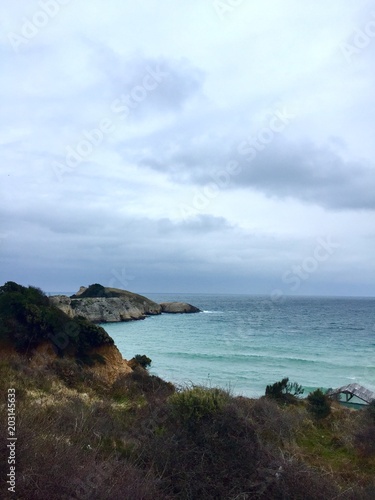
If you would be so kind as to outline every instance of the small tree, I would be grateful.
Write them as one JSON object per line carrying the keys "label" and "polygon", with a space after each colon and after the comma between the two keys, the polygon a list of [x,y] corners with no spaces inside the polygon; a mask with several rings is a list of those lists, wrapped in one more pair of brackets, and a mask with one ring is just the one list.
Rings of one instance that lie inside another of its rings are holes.
{"label": "small tree", "polygon": [[152,360],[148,357],[145,355],[144,355],[136,354],[133,359],[140,365],[145,369],[146,369],[151,366]]}
{"label": "small tree", "polygon": [[318,420],[326,418],[331,412],[330,400],[327,395],[323,393],[322,389],[317,389],[309,394],[307,398],[308,402],[307,408],[311,415]]}
{"label": "small tree", "polygon": [[301,385],[296,382],[291,383],[287,377],[282,379],[282,380],[271,385],[267,385],[265,393],[266,396],[286,403],[292,403],[296,401],[296,396],[303,394],[304,390]]}

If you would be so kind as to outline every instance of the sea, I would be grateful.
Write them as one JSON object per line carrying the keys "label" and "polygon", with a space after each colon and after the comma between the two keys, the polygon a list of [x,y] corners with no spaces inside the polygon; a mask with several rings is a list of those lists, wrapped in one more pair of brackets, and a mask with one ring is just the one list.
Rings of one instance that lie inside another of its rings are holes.
{"label": "sea", "polygon": [[208,387],[218,387],[228,390],[234,395],[257,397],[264,395],[266,386],[287,377],[303,386],[306,395],[315,388],[337,388],[355,382],[375,392],[375,298],[319,297],[297,297],[285,296],[275,300],[265,296],[194,294],[145,294],[157,303],[168,301],[184,301],[197,306],[202,312],[194,314],[165,314],[148,317],[144,320],[121,323],[101,324],[114,340],[124,358],[130,359],[137,354],[146,354],[152,361],[150,372],[181,387],[200,385]]}

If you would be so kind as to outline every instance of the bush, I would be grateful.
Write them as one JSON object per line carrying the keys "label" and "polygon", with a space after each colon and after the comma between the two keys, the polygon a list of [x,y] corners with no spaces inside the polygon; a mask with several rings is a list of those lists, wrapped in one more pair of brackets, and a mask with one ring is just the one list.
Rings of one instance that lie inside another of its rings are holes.
{"label": "bush", "polygon": [[285,403],[292,403],[296,402],[296,396],[302,395],[304,391],[301,385],[296,382],[290,383],[288,378],[283,378],[282,380],[271,385],[267,385],[265,393],[266,396]]}
{"label": "bush", "polygon": [[186,424],[195,426],[197,423],[205,417],[211,416],[221,410],[225,404],[229,399],[229,394],[218,388],[208,389],[198,386],[194,386],[190,389],[184,390],[171,396],[169,402],[173,416],[178,420]]}
{"label": "bush", "polygon": [[367,418],[369,419],[369,421],[375,425],[375,400],[374,400],[369,403],[365,410]]}
{"label": "bush", "polygon": [[138,354],[134,356],[133,360],[134,360],[141,366],[145,369],[146,369],[151,366],[152,360],[148,357],[146,355],[142,355]]}
{"label": "bush", "polygon": [[301,427],[305,416],[305,412],[304,408],[291,407],[283,408],[274,400],[270,398],[263,397],[252,402],[247,416],[254,422],[258,436],[278,446],[286,442],[291,441],[295,438]]}
{"label": "bush", "polygon": [[110,393],[113,398],[117,400],[121,400],[124,398],[145,396],[148,400],[153,399],[165,399],[173,393],[175,389],[172,383],[167,382],[156,376],[150,374],[142,369],[131,373],[120,376],[113,384]]}
{"label": "bush", "polygon": [[[257,479],[257,466],[261,458],[262,449],[252,423],[239,412],[227,394],[217,389],[204,389],[200,387],[195,387],[174,395],[170,398],[169,417],[160,412],[160,426],[153,426],[157,430],[144,444],[142,452],[145,464],[152,463],[156,474],[160,478],[165,498],[192,499],[207,499],[246,498],[239,496],[243,491],[249,492]],[[190,425],[192,419],[198,422],[196,426]],[[194,409],[194,403],[198,403],[198,408]]]}
{"label": "bush", "polygon": [[317,389],[309,394],[307,398],[308,402],[307,408],[310,414],[315,418],[319,420],[327,417],[331,412],[330,400],[329,400],[328,396],[323,393],[321,389]]}

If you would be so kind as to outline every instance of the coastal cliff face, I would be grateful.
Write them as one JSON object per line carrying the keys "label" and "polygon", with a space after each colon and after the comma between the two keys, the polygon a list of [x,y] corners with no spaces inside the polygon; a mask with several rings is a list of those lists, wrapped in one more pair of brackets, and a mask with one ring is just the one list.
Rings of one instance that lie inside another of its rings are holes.
{"label": "coastal cliff face", "polygon": [[157,315],[163,313],[190,313],[201,312],[198,308],[190,304],[179,302],[171,302],[159,304],[141,295],[124,290],[113,288],[104,287],[98,284],[87,287],[81,287],[77,293],[70,297],[61,295],[49,297],[51,304],[57,307],[71,318],[82,316],[88,320],[95,323],[117,322],[144,319],[150,315]]}
{"label": "coastal cliff face", "polygon": [[82,316],[95,323],[116,322],[143,319],[147,316],[161,314],[162,308],[160,305],[145,297],[134,293],[119,289],[102,287],[99,285],[93,285],[87,288],[81,287],[79,292],[71,297],[63,296],[62,295],[50,297],[51,304],[59,308],[71,318]]}
{"label": "coastal cliff face", "polygon": [[[108,384],[112,384],[122,375],[126,375],[133,373],[133,369],[123,357],[118,349],[115,345],[102,345],[88,351],[88,356],[100,356],[104,362],[100,363],[95,363],[91,365],[80,365],[81,369],[95,374],[99,379]],[[43,368],[47,369],[52,363],[61,360],[54,349],[52,343],[46,342],[38,346],[29,356],[30,368],[39,369]],[[13,347],[10,352],[13,357],[20,356]]]}

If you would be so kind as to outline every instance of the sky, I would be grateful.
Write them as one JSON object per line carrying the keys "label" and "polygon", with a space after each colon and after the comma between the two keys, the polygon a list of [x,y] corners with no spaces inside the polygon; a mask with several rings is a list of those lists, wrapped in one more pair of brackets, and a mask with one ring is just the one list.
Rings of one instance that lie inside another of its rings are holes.
{"label": "sky", "polygon": [[138,3],[125,0],[19,0],[1,8],[0,67],[0,130],[0,285],[9,280],[50,291],[77,291],[80,286],[95,283],[139,292],[264,294],[274,297],[291,295],[375,296],[375,119],[375,2],[272,0],[144,0]]}

